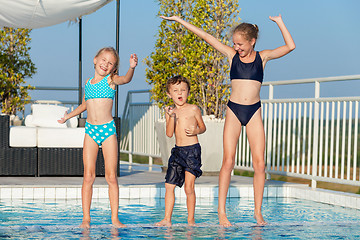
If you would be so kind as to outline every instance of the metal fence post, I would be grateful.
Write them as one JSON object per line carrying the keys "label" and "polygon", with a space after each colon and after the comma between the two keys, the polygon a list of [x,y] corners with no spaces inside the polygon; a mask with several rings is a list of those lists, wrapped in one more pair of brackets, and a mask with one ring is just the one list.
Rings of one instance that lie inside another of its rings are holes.
{"label": "metal fence post", "polygon": [[[270,180],[271,178],[271,174],[269,173],[271,169],[271,157],[273,149],[272,148],[272,136],[273,128],[272,130],[273,114],[273,103],[269,102],[268,120],[268,124],[267,145],[266,166],[267,169],[266,174],[266,179]],[[273,99],[274,89],[273,90],[274,86],[273,85],[269,85],[269,100],[271,100]]]}
{"label": "metal fence post", "polygon": [[315,190],[317,182],[313,178],[317,176],[318,155],[319,139],[319,103],[317,100],[320,96],[320,83],[319,81],[315,81],[315,93],[314,112],[314,122],[313,127],[314,125],[313,134],[313,144],[312,165],[312,174],[311,187]]}

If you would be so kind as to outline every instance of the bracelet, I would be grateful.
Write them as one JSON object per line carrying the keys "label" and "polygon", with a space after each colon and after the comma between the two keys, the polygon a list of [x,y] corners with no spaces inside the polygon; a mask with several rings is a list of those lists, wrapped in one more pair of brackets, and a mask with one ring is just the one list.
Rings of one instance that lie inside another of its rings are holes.
{"label": "bracelet", "polygon": [[135,66],[134,68],[131,67],[129,68],[135,70]]}

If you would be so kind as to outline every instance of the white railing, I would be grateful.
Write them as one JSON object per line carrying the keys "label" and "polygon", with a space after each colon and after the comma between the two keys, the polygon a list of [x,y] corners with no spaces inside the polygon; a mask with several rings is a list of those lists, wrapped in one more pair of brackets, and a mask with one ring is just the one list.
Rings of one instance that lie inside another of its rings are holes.
{"label": "white railing", "polygon": [[[359,175],[358,143],[359,105],[360,97],[342,97],[320,98],[320,82],[326,82],[360,80],[360,75],[284,81],[268,82],[262,85],[269,86],[269,99],[262,100],[262,109],[266,138],[266,148],[265,157],[268,174],[276,174],[303,178],[312,180],[312,187],[316,188],[316,181],[322,181],[360,186]],[[296,99],[273,99],[274,86],[283,85],[303,84],[304,83],[315,83],[314,98]],[[238,156],[235,169],[252,170],[251,163],[251,156],[246,138],[246,131],[242,131],[238,147]]]}
{"label": "white railing", "polygon": [[[351,97],[320,98],[320,83],[324,82],[347,81],[360,80],[360,75],[349,76],[282,81],[266,82],[262,85],[269,88],[268,99],[262,99],[262,113],[266,137],[266,148],[265,157],[267,175],[274,174],[303,178],[312,180],[312,187],[316,187],[316,181],[321,181],[360,186],[359,175],[359,163],[358,152],[360,155],[359,132],[359,96]],[[154,124],[161,116],[159,108],[154,104],[149,102],[143,103],[136,103],[132,100],[134,94],[150,92],[146,90],[129,92],[127,98],[122,119],[122,139],[120,145],[120,151],[129,154],[129,161],[132,162],[132,154],[149,156],[149,162],[151,166],[153,157],[160,157],[159,148],[154,130]],[[274,87],[281,85],[295,85],[304,84],[314,84],[314,97],[308,98],[274,99]],[[245,170],[253,171],[250,149],[246,137],[246,130],[244,127],[240,137],[237,151],[235,168]]]}
{"label": "white railing", "polygon": [[128,91],[123,114],[121,121],[121,131],[120,152],[129,154],[129,163],[132,164],[133,155],[149,156],[149,166],[153,165],[153,157],[160,157],[160,152],[155,133],[154,123],[161,117],[160,110],[155,104],[151,103],[149,97],[148,102],[134,102],[133,95],[137,94],[150,93],[149,90]]}

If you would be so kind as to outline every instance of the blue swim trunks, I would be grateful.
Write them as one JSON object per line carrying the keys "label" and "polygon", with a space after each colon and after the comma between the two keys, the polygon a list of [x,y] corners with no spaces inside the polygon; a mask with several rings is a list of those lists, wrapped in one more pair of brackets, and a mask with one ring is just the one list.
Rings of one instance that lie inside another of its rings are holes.
{"label": "blue swim trunks", "polygon": [[201,160],[201,147],[199,143],[193,145],[187,146],[176,146],[172,149],[170,159],[169,157],[167,173],[165,177],[166,181],[165,182],[170,184],[174,184],[180,187],[184,184],[185,178],[185,171],[187,171],[194,175],[197,178],[202,175],[201,165],[202,167]]}
{"label": "blue swim trunks", "polygon": [[114,120],[113,120],[108,123],[103,124],[99,125],[95,125],[91,124],[86,121],[85,126],[85,133],[89,135],[100,147],[104,141],[109,137],[115,134],[116,136],[116,128]]}

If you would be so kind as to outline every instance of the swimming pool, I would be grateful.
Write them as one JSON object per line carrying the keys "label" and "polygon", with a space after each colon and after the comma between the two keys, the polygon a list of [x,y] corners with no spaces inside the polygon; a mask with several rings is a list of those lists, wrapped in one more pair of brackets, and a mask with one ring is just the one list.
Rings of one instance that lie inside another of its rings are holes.
{"label": "swimming pool", "polygon": [[173,224],[172,228],[160,227],[154,227],[153,223],[161,220],[164,215],[164,199],[152,198],[144,198],[140,199],[120,199],[119,219],[129,227],[122,229],[113,229],[110,225],[110,209],[108,199],[93,200],[91,213],[92,217],[92,228],[86,232],[78,228],[82,219],[81,200],[4,200],[0,201],[0,239],[136,239],[143,238],[162,239],[166,238],[173,239],[303,239],[360,239],[360,210],[347,208],[305,200],[290,198],[264,198],[263,213],[269,224],[263,227],[256,226],[253,217],[253,198],[228,198],[227,211],[231,222],[236,223],[234,227],[226,228],[219,227],[217,220],[217,199],[197,198],[196,216],[197,227],[187,227],[186,222],[187,217],[185,199],[178,199],[174,209]]}

